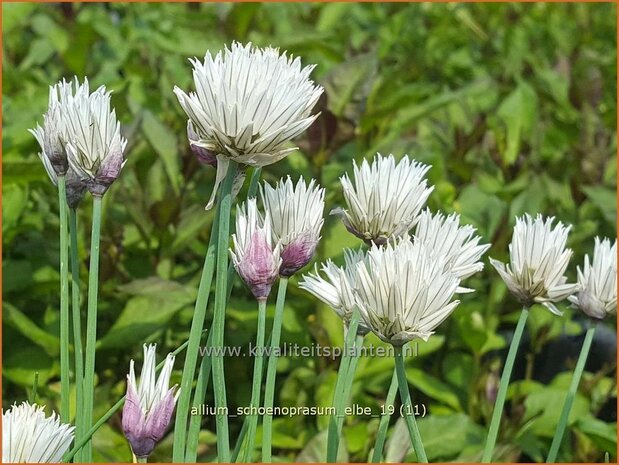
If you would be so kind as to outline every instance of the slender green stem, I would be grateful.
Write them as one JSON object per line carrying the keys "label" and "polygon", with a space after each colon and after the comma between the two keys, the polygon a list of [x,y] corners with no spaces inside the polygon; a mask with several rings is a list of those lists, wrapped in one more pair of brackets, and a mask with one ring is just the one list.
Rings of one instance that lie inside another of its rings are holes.
{"label": "slender green stem", "polygon": [[[98,282],[99,268],[100,230],[102,198],[99,196],[93,196],[93,203],[91,241],[88,296],[86,337],[84,383],[84,397],[83,420],[84,428],[90,428],[93,420],[94,388],[96,339],[97,319]],[[84,462],[92,462],[92,444],[89,440],[85,445],[82,458]]]}
{"label": "slender green stem", "polygon": [[[200,364],[199,372],[192,404],[192,409],[197,408],[204,401],[210,378],[210,374],[212,367],[212,361],[211,357],[203,357]],[[195,462],[197,458],[198,441],[202,417],[199,413],[190,417],[185,452],[185,462]],[[261,172],[261,168],[255,168],[252,175],[248,191],[248,198],[255,197]],[[215,249],[217,237],[216,231],[218,230],[219,205],[218,205],[216,218],[213,224],[211,237],[209,244],[209,248],[213,247],[213,265],[215,258]],[[232,264],[230,263],[227,274],[228,278],[227,295],[226,302],[230,298],[235,270]],[[210,347],[212,346],[212,332],[211,330],[206,344]],[[247,427],[244,421],[242,432],[244,438]],[[212,266],[210,271],[211,275],[211,280],[214,273],[214,266]],[[238,454],[237,450],[232,461],[235,461]],[[207,296],[207,305],[208,303],[208,294]]]}
{"label": "slender green stem", "polygon": [[[264,347],[266,319],[266,299],[258,300],[258,318],[256,344],[256,354],[254,362],[254,369],[252,387],[252,393],[250,401],[250,408],[258,410],[260,403],[262,384]],[[249,428],[243,462],[250,462],[252,453],[254,448],[255,438],[258,420],[258,413],[249,415]]]}
{"label": "slender green stem", "polygon": [[360,317],[359,311],[355,309],[349,323],[345,340],[344,354],[338,372],[336,382],[334,398],[334,406],[336,411],[336,415],[331,417],[328,430],[327,451],[327,462],[330,463],[336,462],[339,444],[338,419],[344,416],[344,384],[346,381],[351,358],[350,353],[355,343]]}
{"label": "slender green stem", "polygon": [[[288,277],[280,277],[278,292],[271,336],[270,348],[268,354],[268,363],[266,379],[265,396],[264,403],[265,411],[269,411],[273,407],[274,401],[274,395],[278,358],[278,353],[280,342],[283,313],[288,283]],[[262,462],[265,463],[271,462],[272,444],[272,424],[273,418],[272,414],[264,414],[263,420]]]}
{"label": "slender green stem", "polygon": [[[213,349],[223,351],[224,341],[225,309],[226,311],[228,254],[230,214],[232,201],[231,190],[237,166],[231,161],[227,174],[220,191],[220,212],[217,249],[216,255],[217,271],[213,324]],[[228,425],[226,412],[227,407],[223,353],[214,354],[212,363],[215,404],[217,410],[216,421],[218,460],[222,462],[229,462],[230,458]]]}
{"label": "slender green stem", "polygon": [[[356,369],[359,359],[360,351],[363,345],[364,337],[363,335],[357,335],[354,344],[354,353],[350,355],[348,366],[346,370],[345,379],[341,386],[342,392],[342,400],[344,404],[343,406],[344,410],[348,404],[349,406],[353,386]],[[337,416],[337,437],[341,436],[343,426],[345,418],[345,414]]]}
{"label": "slender green stem", "polygon": [[555,433],[546,463],[554,463],[560,448],[562,440],[567,424],[569,416],[586,362],[596,329],[596,326],[592,326],[587,330],[581,351],[573,375],[571,382],[561,413],[558,426]]}
{"label": "slender green stem", "polygon": [[428,461],[417,425],[414,412],[412,408],[412,403],[405,371],[404,361],[402,347],[394,347],[395,351],[395,366],[398,382],[401,400],[404,407],[404,417],[408,428],[411,441],[413,448],[416,453],[419,462],[424,463],[428,463]]}
{"label": "slender green stem", "polygon": [[[104,424],[123,406],[126,396],[124,396],[116,402],[93,426],[82,438],[76,438],[76,443],[73,448],[64,455],[62,459],[63,463],[68,463],[76,454],[90,439],[95,432]],[[189,341],[185,341],[182,345],[172,352],[173,355],[177,355],[187,347]],[[157,372],[161,370],[165,362],[164,358],[156,367]]]}
{"label": "slender green stem", "polygon": [[136,457],[135,463],[148,463],[148,458],[146,457]]}
{"label": "slender green stem", "polygon": [[[211,357],[205,354],[202,358],[200,365],[198,378],[196,384],[192,406],[192,410],[200,411],[199,407],[204,401],[210,379],[211,369]],[[185,463],[194,463],[197,459],[197,454],[199,435],[201,424],[202,415],[198,413],[190,415],[189,426],[187,437],[185,456]],[[206,347],[211,347],[212,341],[212,331],[210,331],[206,343]]]}
{"label": "slender green stem", "polygon": [[[244,443],[245,438],[248,432],[250,416],[245,416],[242,427],[237,438],[236,444],[231,456],[231,464],[237,461],[240,451],[240,450]],[[263,376],[266,376],[267,367],[263,362],[262,370],[263,368]],[[271,336],[268,337],[266,344],[267,348],[271,346]]]}
{"label": "slender green stem", "polygon": [[[198,407],[204,400],[207,388],[209,383],[212,366],[212,361],[211,357],[202,357],[192,405],[192,409]],[[185,462],[195,462],[197,458],[197,452],[199,435],[202,417],[200,414],[190,415],[190,417],[185,450]],[[205,307],[208,305],[208,301],[214,270],[216,244],[219,221],[219,206],[218,206],[215,219],[213,223],[207,256],[211,256],[212,263],[209,268],[210,278],[208,286],[209,293],[207,293]],[[255,168],[252,175],[248,191],[248,197],[255,197],[261,172],[261,168]],[[228,282],[227,301],[229,300],[232,288],[234,272],[234,268],[231,263],[228,268]],[[212,331],[210,331],[206,345],[210,347],[212,344]]]}
{"label": "slender green stem", "polygon": [[248,189],[248,193],[247,196],[248,198],[252,198],[256,196],[257,192],[258,184],[260,179],[261,173],[261,167],[257,167],[255,168],[254,168]]}
{"label": "slender green stem", "polygon": [[398,388],[398,384],[397,373],[394,369],[390,386],[385,402],[384,413],[381,417],[379,425],[375,444],[373,454],[371,459],[371,463],[377,463],[381,462],[384,445],[391,415],[389,408],[394,406],[395,398]]}
{"label": "slender green stem", "polygon": [[57,181],[59,204],[60,236],[60,356],[61,386],[61,399],[60,414],[61,422],[66,423],[70,423],[70,376],[69,325],[69,280],[68,276],[69,270],[69,251],[67,206],[66,197],[66,180],[64,175],[58,175]]}
{"label": "slender green stem", "polygon": [[[216,252],[216,239],[219,226],[219,209],[218,207],[212,226],[211,233],[200,280],[189,337],[189,341],[181,382],[181,388],[176,413],[173,449],[173,462],[179,463],[185,460],[187,441],[187,418],[189,414],[189,407],[200,342],[203,329],[215,266]],[[199,429],[200,418],[198,418],[198,433]],[[213,337],[209,333],[209,340]],[[194,447],[193,443],[190,447]]]}
{"label": "slender green stem", "polygon": [[238,457],[249,427],[249,420],[246,416],[239,434],[235,447],[232,453],[231,460],[232,463],[236,462]]}
{"label": "slender green stem", "polygon": [[507,357],[501,378],[498,391],[487,439],[482,458],[482,463],[489,463],[492,459],[492,455],[497,438],[506,395],[515,359],[523,332],[525,327],[529,311],[527,307],[523,307],[513,338],[511,342]]}
{"label": "slender green stem", "polygon": [[[84,366],[82,341],[81,322],[80,293],[79,264],[78,237],[77,230],[77,214],[76,209],[71,208],[69,211],[69,217],[71,270],[72,282],[71,280],[72,301],[73,339],[75,362],[76,405],[76,412],[80,411],[83,405],[83,386]],[[81,438],[84,431],[83,416],[76,413],[75,422],[76,429],[74,434],[77,439]],[[81,461],[81,452],[77,452],[76,459],[77,463]]]}

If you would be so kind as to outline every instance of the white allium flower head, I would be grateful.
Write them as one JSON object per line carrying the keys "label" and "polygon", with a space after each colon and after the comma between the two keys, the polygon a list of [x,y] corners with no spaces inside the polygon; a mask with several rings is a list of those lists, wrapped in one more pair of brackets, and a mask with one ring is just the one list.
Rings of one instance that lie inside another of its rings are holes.
{"label": "white allium flower head", "polygon": [[[316,265],[313,273],[303,274],[303,280],[299,283],[299,287],[307,291],[332,308],[348,327],[356,306],[356,300],[354,292],[357,281],[357,265],[365,260],[365,254],[360,250],[344,249],[345,265],[341,267],[334,264],[330,259],[321,265],[321,270],[327,278],[322,278]],[[358,334],[366,334],[370,329],[360,320]]]}
{"label": "white allium flower head", "polygon": [[279,269],[282,261],[280,255],[281,248],[279,243],[273,241],[271,229],[271,222],[268,210],[264,220],[257,208],[256,198],[251,198],[237,208],[236,221],[236,232],[232,235],[234,248],[230,250],[234,266],[241,277],[249,287],[255,297],[259,300],[267,299],[273,284],[277,278]]}
{"label": "white allium flower head", "polygon": [[270,225],[274,243],[280,242],[282,248],[281,253],[282,263],[280,269],[280,275],[288,277],[292,275],[309,263],[315,252],[316,247],[320,239],[320,232],[324,222],[323,218],[325,189],[320,187],[313,178],[308,185],[300,177],[295,187],[289,175],[286,180],[280,180],[274,188],[266,182],[261,190],[261,194],[265,211],[269,212]]}
{"label": "white allium flower head", "polygon": [[59,463],[69,448],[74,437],[74,427],[68,424],[61,423],[59,417],[53,412],[51,416],[46,417],[43,406],[24,402],[19,405],[15,404],[2,414],[2,463]]}
{"label": "white allium flower head", "polygon": [[151,453],[155,446],[163,437],[170,423],[177,399],[180,393],[176,385],[170,387],[170,379],[175,359],[174,354],[168,354],[158,379],[156,375],[156,344],[144,344],[144,361],[139,382],[137,384],[134,367],[134,360],[130,361],[130,369],[127,379],[127,394],[122,417],[122,425],[124,433],[131,445],[133,453],[138,457],[146,457]]}
{"label": "white allium flower head", "polygon": [[353,175],[353,182],[346,173],[341,179],[347,209],[337,208],[330,213],[340,216],[349,231],[367,243],[376,243],[380,245],[386,243],[389,239],[407,234],[416,222],[418,214],[423,207],[433,189],[424,178],[430,166],[412,160],[406,155],[397,163],[393,154],[386,157],[377,154],[371,164],[364,159],[360,167],[354,162]]}
{"label": "white allium flower head", "polygon": [[[474,234],[476,229],[469,225],[460,226],[460,216],[455,213],[447,216],[441,213],[433,214],[426,208],[419,216],[415,229],[414,240],[419,242],[435,254],[444,256],[447,271],[452,271],[461,281],[482,270],[484,265],[480,260],[482,256],[489,248],[491,244],[480,244],[481,237]],[[469,288],[459,287],[457,292],[474,292]]]}
{"label": "white allium flower head", "polygon": [[592,318],[601,319],[610,314],[616,314],[617,308],[617,243],[616,238],[612,245],[609,239],[605,238],[601,240],[596,236],[592,262],[586,254],[583,269],[578,266],[578,282],[581,288],[576,295],[569,296],[568,300]]}
{"label": "white allium flower head", "polygon": [[118,176],[124,164],[124,152],[127,142],[120,134],[120,124],[116,117],[115,110],[111,108],[111,92],[106,91],[105,86],[101,86],[90,94],[89,85],[87,78],[80,86],[76,78],[75,82],[76,90],[74,95],[68,95],[66,104],[62,105],[66,122],[66,147],[69,164],[79,175],[87,179],[88,188],[93,195],[103,195]]}
{"label": "white allium flower head", "polygon": [[73,96],[73,83],[64,80],[50,87],[48,110],[43,116],[44,120],[43,126],[38,125],[33,129],[29,129],[30,133],[34,135],[41,148],[41,152],[37,153],[52,183],[57,186],[57,176],[65,176],[67,201],[71,208],[76,208],[80,201],[86,189],[85,180],[69,166],[65,147],[67,138],[66,123],[66,107]]}
{"label": "white allium flower head", "polygon": [[365,324],[381,339],[396,346],[400,346],[415,338],[426,340],[433,334],[435,328],[450,315],[460,301],[450,301],[459,287],[459,279],[454,273],[445,270],[445,258],[437,256],[420,242],[411,242],[409,238],[402,238],[380,246],[372,244],[365,261],[357,265],[357,282],[355,288],[356,301]]}
{"label": "white allium flower head", "polygon": [[209,206],[213,203],[215,193],[219,184],[224,177],[230,160],[246,165],[263,166],[277,162],[295,149],[287,146],[288,142],[302,133],[313,123],[317,115],[311,115],[311,111],[323,91],[321,87],[308,78],[315,65],[303,67],[299,58],[294,58],[269,47],[263,49],[235,42],[214,57],[207,51],[203,62],[195,58],[190,60],[194,69],[193,73],[195,92],[187,93],[177,87],[173,88],[180,104],[193,124],[198,139],[189,142],[194,146],[201,147],[217,155],[217,180]]}
{"label": "white allium flower head", "polygon": [[571,226],[566,226],[559,221],[553,229],[554,216],[544,219],[539,213],[534,220],[530,215],[526,214],[522,217],[517,218],[509,250],[510,254],[510,264],[504,264],[490,257],[490,262],[498,272],[512,294],[519,300],[521,304],[528,307],[535,303],[543,304],[553,313],[557,315],[562,314],[553,303],[567,298],[578,290],[579,284],[568,284],[567,279],[564,275],[573,252],[565,246]]}
{"label": "white allium flower head", "polygon": [[68,166],[67,156],[65,147],[66,141],[66,111],[64,108],[72,94],[73,82],[67,82],[63,80],[54,85],[49,87],[49,96],[47,112],[43,116],[44,121],[42,126],[38,124],[34,129],[29,129],[29,132],[35,136],[42,150],[39,155],[49,175],[54,183],[56,179],[56,175],[63,175],[67,172]]}

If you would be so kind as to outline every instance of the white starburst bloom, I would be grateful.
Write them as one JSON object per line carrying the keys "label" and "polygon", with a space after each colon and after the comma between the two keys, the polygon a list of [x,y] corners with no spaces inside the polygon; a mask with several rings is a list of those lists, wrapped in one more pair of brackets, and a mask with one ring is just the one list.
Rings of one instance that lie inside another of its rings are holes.
{"label": "white starburst bloom", "polygon": [[234,42],[230,48],[226,48],[214,57],[208,51],[203,62],[192,58],[194,84],[196,91],[187,93],[175,86],[174,91],[183,109],[192,122],[198,138],[190,143],[208,150],[217,156],[217,172],[216,181],[208,207],[212,206],[218,186],[225,176],[230,160],[246,165],[263,166],[277,162],[294,150],[287,145],[289,141],[301,134],[313,123],[317,115],[311,115],[311,110],[324,90],[308,78],[315,66],[302,67],[299,58],[294,58],[269,47],[262,49],[254,47],[251,43],[244,45]]}
{"label": "white starburst bloom", "polygon": [[[344,322],[347,327],[350,323],[356,304],[354,290],[357,280],[357,264],[365,261],[365,255],[362,250],[355,251],[345,248],[344,253],[345,264],[341,267],[334,264],[330,259],[321,265],[321,269],[326,278],[322,277],[318,270],[318,266],[315,266],[314,273],[303,274],[303,280],[299,283],[299,287],[307,291],[332,308]],[[370,329],[360,320],[358,334],[366,334]]]}
{"label": "white starburst bloom", "polygon": [[258,300],[265,300],[268,296],[272,286],[277,278],[279,269],[282,261],[280,255],[280,244],[273,241],[272,237],[270,216],[268,210],[264,220],[258,210],[255,198],[251,198],[245,203],[238,207],[236,218],[236,232],[232,235],[234,248],[230,250],[234,267]]}
{"label": "white starburst bloom", "polygon": [[156,375],[156,344],[145,345],[143,346],[144,354],[144,360],[139,383],[136,380],[133,359],[130,363],[130,369],[127,379],[127,394],[123,410],[122,421],[123,431],[131,446],[133,453],[138,457],[146,457],[151,453],[155,446],[163,437],[170,423],[180,391],[176,385],[170,387],[170,379],[175,359],[174,354],[168,354],[158,379]]}
{"label": "white starburst bloom", "polygon": [[67,202],[71,208],[76,208],[84,194],[86,187],[83,177],[79,176],[68,164],[65,146],[67,138],[66,133],[66,112],[65,107],[73,96],[73,83],[64,80],[50,87],[48,110],[43,116],[44,120],[43,126],[38,124],[34,129],[29,129],[30,134],[34,135],[41,148],[38,155],[52,183],[57,186],[57,176],[66,176],[66,186]]}
{"label": "white starburst bloom", "polygon": [[569,296],[568,300],[590,317],[598,319],[602,319],[611,314],[616,314],[617,308],[617,243],[616,238],[612,245],[609,239],[605,237],[602,241],[596,236],[592,262],[586,254],[583,269],[578,266],[578,282],[581,288],[576,295]]}
{"label": "white starburst bloom", "polygon": [[430,166],[411,160],[406,154],[397,164],[393,154],[386,157],[377,154],[371,164],[364,160],[360,167],[354,162],[353,174],[354,182],[352,182],[347,174],[340,178],[347,209],[337,208],[330,213],[340,216],[349,231],[367,243],[385,244],[390,238],[404,236],[414,225],[419,213],[433,189],[424,178]]}
{"label": "white starburst bloom", "polygon": [[527,214],[517,219],[509,249],[510,255],[510,264],[506,265],[494,259],[490,258],[491,263],[503,279],[511,293],[517,298],[522,305],[529,307],[535,303],[544,304],[553,314],[562,315],[554,303],[565,299],[579,289],[578,284],[568,284],[567,279],[564,275],[573,251],[566,246],[567,237],[571,226],[565,226],[559,221],[553,229],[553,217],[545,219],[539,213],[534,220]]}
{"label": "white starburst bloom", "polygon": [[62,457],[69,448],[74,437],[74,427],[68,424],[61,423],[59,418],[54,411],[51,416],[46,417],[43,406],[24,402],[19,405],[15,404],[2,414],[2,463],[58,463],[62,461]]}
{"label": "white starburst bloom", "polygon": [[[453,272],[461,281],[482,270],[484,266],[480,260],[491,244],[480,244],[481,237],[474,234],[476,229],[469,225],[460,226],[460,216],[455,213],[447,216],[439,212],[433,215],[427,208],[420,214],[415,228],[414,239],[437,255],[444,256],[446,269]],[[469,288],[459,287],[457,292],[474,292]]]}
{"label": "white starburst bloom", "polygon": [[118,176],[124,164],[124,152],[127,142],[120,134],[120,124],[116,117],[115,110],[110,107],[111,94],[103,85],[90,94],[87,78],[80,86],[76,78],[76,94],[68,97],[63,109],[66,113],[66,148],[69,164],[79,175],[87,179],[87,185],[90,192],[94,195],[102,196]]}
{"label": "white starburst bloom", "polygon": [[459,304],[459,300],[451,301],[459,285],[459,278],[450,271],[446,271],[444,257],[439,257],[419,242],[411,242],[409,238],[402,238],[380,246],[373,243],[364,262],[357,264],[357,281],[354,290],[357,304],[366,325],[382,340],[396,346],[400,346],[415,338],[426,340],[433,334],[434,330]]}
{"label": "white starburst bloom", "polygon": [[[52,172],[56,175],[64,175],[68,169],[68,161],[65,147],[66,139],[66,112],[63,107],[65,106],[68,100],[73,94],[73,82],[67,82],[63,80],[54,85],[49,87],[49,93],[48,108],[46,112],[43,116],[43,126],[38,124],[34,129],[29,129],[29,132],[35,136],[41,148],[39,155],[48,173]],[[55,181],[56,177],[50,174],[50,178]]]}
{"label": "white starburst bloom", "polygon": [[301,177],[295,186],[289,176],[285,181],[280,179],[275,188],[265,182],[261,192],[265,210],[269,213],[270,224],[273,237],[273,242],[281,244],[281,254],[282,262],[279,273],[283,276],[290,277],[309,262],[313,256],[317,245],[320,239],[320,232],[324,222],[323,218],[325,189],[320,187],[313,178],[308,186]]}

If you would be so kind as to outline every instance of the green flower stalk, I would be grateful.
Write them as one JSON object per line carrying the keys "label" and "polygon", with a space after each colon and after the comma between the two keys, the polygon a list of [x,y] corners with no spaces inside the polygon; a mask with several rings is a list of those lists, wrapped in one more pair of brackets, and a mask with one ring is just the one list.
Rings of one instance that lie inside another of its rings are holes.
{"label": "green flower stalk", "polygon": [[490,262],[498,272],[512,294],[523,306],[515,332],[511,342],[502,375],[486,442],[481,461],[488,464],[492,459],[492,455],[497,438],[506,395],[513,366],[530,308],[535,303],[541,303],[554,314],[561,315],[554,303],[569,297],[578,289],[578,284],[568,284],[564,274],[572,254],[572,250],[565,248],[570,226],[565,226],[560,222],[553,228],[554,217],[545,219],[539,214],[534,220],[528,215],[516,219],[516,224],[509,249],[510,253],[510,264],[506,265],[491,258]]}
{"label": "green flower stalk", "polygon": [[[127,142],[120,134],[120,124],[116,117],[115,110],[110,107],[111,95],[103,85],[91,93],[87,79],[81,84],[75,79],[75,94],[71,94],[71,86],[65,87],[64,102],[62,109],[66,123],[64,136],[66,141],[65,146],[69,166],[83,182],[93,197],[93,203],[88,296],[84,369],[83,404],[78,411],[83,411],[83,429],[91,427],[93,419],[95,363],[98,297],[98,285],[102,197],[119,175],[125,161],[123,153]],[[85,462],[92,461],[92,446],[89,441],[85,446],[82,458]]]}
{"label": "green flower stalk", "polygon": [[61,395],[60,422],[69,423],[70,413],[70,370],[69,365],[70,361],[69,342],[69,257],[69,242],[65,176],[63,175],[57,177],[59,200],[60,232],[60,358],[61,380]]}
{"label": "green flower stalk", "polygon": [[224,336],[225,312],[227,299],[228,255],[229,225],[232,200],[232,187],[236,172],[236,166],[233,162],[229,167],[221,189],[219,208],[219,223],[216,256],[216,287],[215,292],[214,315],[212,326],[213,336],[213,349],[221,351],[213,355],[212,367],[214,391],[215,397],[215,406],[217,410],[216,421],[218,458],[220,462],[229,462],[230,450],[227,415],[223,412],[227,411],[227,402],[225,386],[224,362],[223,358]]}
{"label": "green flower stalk", "polygon": [[[217,232],[219,228],[219,207],[216,212],[212,227],[199,285],[190,332],[188,349],[187,349],[181,383],[180,394],[176,412],[173,451],[173,459],[174,463],[184,462],[187,444],[187,419],[189,412],[189,404],[191,397],[192,386],[198,354],[201,335],[203,331],[207,308],[216,261]],[[209,341],[212,341],[212,331],[209,335]]]}
{"label": "green flower stalk", "polygon": [[[356,341],[360,318],[360,313],[354,310],[347,330],[345,341],[344,356],[342,360],[336,381],[333,405],[334,405],[336,414],[330,418],[328,431],[327,454],[327,462],[332,463],[336,461],[339,447],[339,442],[344,416],[344,407],[347,400],[346,398],[347,388],[346,383],[351,382],[355,372],[351,368],[351,360],[359,355],[350,353],[356,350],[355,339]],[[363,336],[359,336],[362,342]],[[353,371],[353,373],[349,375],[350,371]]]}
{"label": "green flower stalk", "polygon": [[[276,352],[279,348],[286,293],[288,282],[288,278],[282,276],[280,279],[275,311],[271,338],[266,379],[264,406],[267,412],[273,407],[274,401],[275,382],[277,370],[277,363],[279,358]],[[272,421],[273,417],[271,414],[265,413],[263,420],[262,463],[271,463],[272,441]]]}
{"label": "green flower stalk", "polygon": [[[83,392],[84,358],[82,342],[81,317],[80,292],[79,263],[77,212],[75,208],[70,208],[69,213],[71,272],[72,280],[71,285],[72,299],[73,340],[75,360],[76,406],[83,406]],[[75,422],[76,427],[75,432],[77,438],[81,438],[84,432],[83,420],[81,415],[76,415]],[[81,451],[76,456],[76,461],[81,461]]]}
{"label": "green flower stalk", "polygon": [[[185,449],[185,462],[192,463],[196,461],[197,457],[198,442],[201,425],[202,416],[198,413],[190,416]],[[196,382],[194,397],[192,403],[192,409],[197,408],[204,400],[210,379],[212,364],[212,357],[203,357],[200,364],[198,378]],[[209,242],[209,249],[212,245],[212,253],[207,252],[207,255],[212,255],[211,264],[208,270],[210,274],[211,280],[214,273],[214,249],[217,236],[215,232],[218,228],[218,210],[213,224],[211,238]],[[261,168],[256,168],[253,171],[248,190],[248,198],[255,197],[261,173]],[[230,294],[232,287],[232,277],[235,269],[231,263],[228,268],[228,286],[227,299],[229,300]],[[203,153],[204,149],[197,149],[192,146],[196,156],[208,159],[208,154]],[[208,347],[212,347],[212,338],[213,332],[210,330],[206,344]],[[238,450],[232,455],[232,461],[236,461],[236,457],[238,457]],[[246,431],[246,422],[244,422],[243,431]],[[208,296],[204,306],[207,307],[208,303]],[[210,292],[210,283],[208,288]],[[236,186],[237,180],[234,181]]]}
{"label": "green flower stalk", "polygon": [[[391,414],[389,413],[388,408],[384,408],[385,413],[381,417],[377,433],[375,445],[370,463],[377,463],[381,462],[385,442]],[[386,407],[394,405],[395,397],[398,391],[398,384],[397,371],[394,369],[389,389],[385,402]]]}
{"label": "green flower stalk", "polygon": [[[264,221],[257,208],[256,199],[252,198],[237,209],[236,226],[236,231],[233,237],[234,249],[231,253],[234,265],[239,275],[248,286],[259,304],[256,346],[256,352],[250,406],[256,410],[260,405],[260,396],[262,385],[264,346],[266,318],[266,300],[278,275],[278,271],[282,262],[280,256],[280,244],[273,245],[270,224],[270,216],[268,210]],[[243,461],[249,461],[254,445],[258,419],[258,415],[252,414],[249,420],[247,440]]]}

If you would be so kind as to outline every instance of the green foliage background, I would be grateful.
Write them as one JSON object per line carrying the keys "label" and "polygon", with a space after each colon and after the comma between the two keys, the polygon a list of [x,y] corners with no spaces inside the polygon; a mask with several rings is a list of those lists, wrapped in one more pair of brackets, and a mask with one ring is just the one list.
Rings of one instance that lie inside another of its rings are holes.
{"label": "green foliage background", "polygon": [[[130,358],[141,361],[141,344],[158,341],[160,357],[187,339],[201,266],[214,214],[203,210],[214,179],[214,170],[200,166],[189,152],[185,132],[186,119],[172,92],[173,85],[191,89],[191,70],[187,58],[218,50],[233,40],[277,46],[318,65],[313,76],[327,88],[318,122],[298,141],[299,151],[263,172],[270,182],[284,175],[314,177],[327,188],[327,211],[343,202],[338,178],[357,160],[379,153],[408,154],[433,166],[428,177],[436,187],[429,202],[431,208],[457,212],[493,245],[488,255],[505,260],[515,215],[542,212],[574,225],[569,244],[576,252],[568,276],[575,279],[575,267],[592,248],[594,235],[616,237],[616,5],[612,4],[59,4],[3,4],[3,182],[2,189],[3,301],[3,408],[30,396],[34,372],[39,372],[39,400],[57,410],[59,398],[57,195],[37,157],[38,147],[29,132],[46,108],[49,85],[64,77],[88,75],[93,85],[107,84],[129,142],[126,167],[104,200],[95,416],[100,416],[123,392]],[[476,289],[407,365],[414,399],[428,407],[428,415],[418,421],[430,461],[478,461],[493,403],[487,396],[498,381],[506,344],[520,310],[490,266],[466,283]],[[544,461],[576,357],[559,358],[549,379],[539,369],[553,344],[570,342],[577,354],[584,320],[565,305],[565,317],[557,318],[541,307],[533,309],[520,359],[520,380],[512,384],[496,457],[506,461]],[[616,461],[616,364],[603,363],[598,353],[584,377],[571,418],[571,429],[559,459],[565,461],[602,461],[605,450]],[[276,404],[329,406],[339,361],[316,357],[280,360]],[[285,313],[283,336],[285,343],[343,345],[342,324],[331,310],[299,290],[293,278]],[[274,447],[281,460],[322,461],[327,417],[296,417],[275,420]],[[361,359],[354,387],[354,402],[379,412],[392,374],[391,359]],[[238,279],[227,311],[226,342],[232,345],[247,345],[255,336],[255,304]],[[344,426],[347,459],[366,462],[379,419],[352,415]],[[125,462],[131,458],[116,415],[95,437],[96,460]],[[228,397],[232,407],[249,404],[252,358],[226,360]],[[360,245],[333,217],[327,217],[317,260],[340,259],[343,247]],[[82,277],[87,276],[90,204],[88,197],[79,210]],[[394,420],[387,453],[390,460],[408,459],[401,423]],[[213,418],[204,419],[199,459],[212,460],[215,452]],[[170,460],[172,443],[169,434],[151,460]],[[234,439],[243,419],[232,418],[230,427]],[[178,383],[184,357],[178,356],[174,378]],[[615,320],[606,322],[612,337]],[[372,335],[368,342],[382,344]]]}

